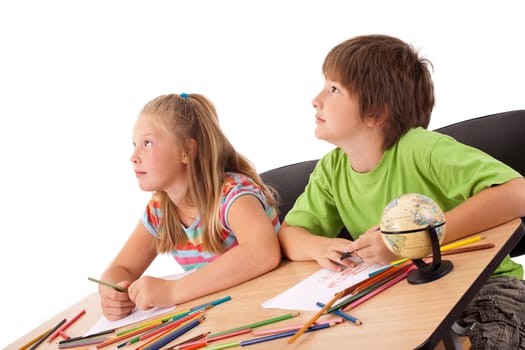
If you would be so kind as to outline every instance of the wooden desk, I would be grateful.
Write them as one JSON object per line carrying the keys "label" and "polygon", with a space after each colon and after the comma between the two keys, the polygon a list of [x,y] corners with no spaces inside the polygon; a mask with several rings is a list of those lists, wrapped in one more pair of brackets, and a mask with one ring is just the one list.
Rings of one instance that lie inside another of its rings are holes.
{"label": "wooden desk", "polygon": [[[495,242],[496,248],[443,257],[453,262],[454,268],[448,275],[430,283],[419,285],[410,285],[404,280],[353,310],[352,314],[365,323],[359,327],[347,322],[328,329],[302,335],[290,346],[286,338],[253,345],[249,349],[314,349],[337,348],[374,349],[433,349],[461,313],[467,303],[472,299],[476,292],[524,234],[525,230],[521,220],[517,219],[485,232],[486,242]],[[229,295],[233,299],[206,312],[207,318],[202,324],[177,340],[183,340],[206,331],[217,332],[289,313],[289,310],[263,309],[261,303],[289,288],[321,268],[314,262],[285,262],[275,270],[241,285],[177,306],[182,310]],[[64,318],[70,319],[83,308],[88,312],[66,331],[71,336],[83,335],[100,317],[98,294],[94,293],[8,346],[8,349],[17,349]],[[298,317],[259,328],[263,329],[302,324],[309,320],[315,312],[304,312]],[[37,349],[57,349],[59,337],[51,343],[44,342]],[[211,343],[215,345],[227,341],[248,339],[250,334]],[[127,345],[124,350],[136,348]],[[116,345],[102,348],[115,349]]]}

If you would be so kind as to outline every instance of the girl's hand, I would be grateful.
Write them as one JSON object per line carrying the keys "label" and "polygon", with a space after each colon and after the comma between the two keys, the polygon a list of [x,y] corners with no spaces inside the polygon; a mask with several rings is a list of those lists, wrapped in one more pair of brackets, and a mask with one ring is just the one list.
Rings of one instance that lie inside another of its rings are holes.
{"label": "girl's hand", "polygon": [[176,281],[144,276],[135,281],[129,286],[128,291],[130,299],[135,303],[138,308],[143,310],[155,307],[169,307],[175,305],[174,296],[174,292]]}
{"label": "girl's hand", "polygon": [[[110,287],[105,286],[101,285],[99,288],[99,293],[101,302],[101,306],[102,312],[107,319],[111,321],[117,320],[125,317],[131,313],[135,307],[135,305],[130,299],[128,293],[124,292],[120,292]],[[121,281],[116,284],[126,289],[130,285],[130,281]]]}
{"label": "girl's hand", "polygon": [[384,265],[388,264],[393,261],[400,259],[401,258],[390,251],[384,242],[378,225],[371,228],[348,246],[347,247],[348,251],[354,252],[354,254],[368,263],[375,264],[373,263]]}

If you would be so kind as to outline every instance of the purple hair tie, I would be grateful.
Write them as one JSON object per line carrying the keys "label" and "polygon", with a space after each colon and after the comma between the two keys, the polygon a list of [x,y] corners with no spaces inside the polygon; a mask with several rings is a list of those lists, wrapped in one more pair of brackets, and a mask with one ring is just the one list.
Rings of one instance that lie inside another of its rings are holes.
{"label": "purple hair tie", "polygon": [[184,99],[188,99],[189,95],[187,93],[183,93],[179,95]]}

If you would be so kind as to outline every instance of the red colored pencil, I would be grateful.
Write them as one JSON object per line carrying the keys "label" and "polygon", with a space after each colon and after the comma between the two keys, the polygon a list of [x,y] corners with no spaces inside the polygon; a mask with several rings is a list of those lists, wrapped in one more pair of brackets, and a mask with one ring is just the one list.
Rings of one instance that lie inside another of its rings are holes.
{"label": "red colored pencil", "polygon": [[53,341],[56,337],[62,333],[77,320],[83,315],[87,312],[85,311],[87,310],[83,309],[75,316],[69,321],[64,324],[63,326],[58,329],[49,337],[47,341],[49,342]]}

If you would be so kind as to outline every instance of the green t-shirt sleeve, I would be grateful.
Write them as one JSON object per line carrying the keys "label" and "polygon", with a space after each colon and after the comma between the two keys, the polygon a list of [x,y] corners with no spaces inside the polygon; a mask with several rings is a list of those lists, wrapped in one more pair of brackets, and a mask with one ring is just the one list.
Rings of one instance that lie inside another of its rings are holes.
{"label": "green t-shirt sleeve", "polygon": [[453,139],[449,137],[442,137],[435,145],[428,160],[430,173],[432,174],[434,184],[440,188],[445,193],[449,200],[462,202],[486,188],[501,184],[515,178],[522,177],[519,173],[510,167],[480,150],[463,144],[459,144]]}
{"label": "green t-shirt sleeve", "polygon": [[302,227],[314,234],[330,237],[334,237],[339,233],[343,226],[342,222],[335,204],[332,193],[333,189],[332,183],[333,179],[333,166],[339,166],[333,158],[334,153],[330,152],[318,162],[311,175],[303,193],[297,199],[294,205],[285,217],[285,222],[290,225]]}

